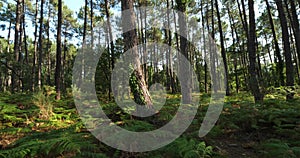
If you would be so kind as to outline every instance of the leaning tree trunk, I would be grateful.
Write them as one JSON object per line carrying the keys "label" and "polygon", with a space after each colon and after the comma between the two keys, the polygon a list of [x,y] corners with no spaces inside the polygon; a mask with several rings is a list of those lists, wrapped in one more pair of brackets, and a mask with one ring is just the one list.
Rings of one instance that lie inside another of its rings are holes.
{"label": "leaning tree trunk", "polygon": [[255,43],[256,37],[255,20],[254,5],[254,1],[252,0],[250,0],[248,1],[249,5],[249,25],[248,44],[248,54],[250,63],[249,67],[250,79],[250,85],[253,96],[254,94],[255,101],[256,103],[264,101],[263,100],[263,95],[260,90],[257,78],[256,67],[256,48]]}
{"label": "leaning tree trunk", "polygon": [[[279,14],[280,21],[281,25],[282,33],[284,48],[284,52],[286,63],[286,86],[293,88],[294,84],[294,75],[292,58],[290,44],[289,40],[289,36],[287,22],[286,16],[284,10],[282,3],[282,0],[277,0],[276,3]],[[293,99],[294,94],[290,92],[289,91],[285,99],[289,100]]]}
{"label": "leaning tree trunk", "polygon": [[[143,72],[141,66],[137,47],[138,41],[135,24],[136,23],[135,19],[135,15],[133,5],[134,0],[123,0],[121,1],[122,11],[127,10],[129,10],[130,14],[129,16],[121,15],[123,16],[122,18],[123,30],[130,30],[124,33],[123,34],[125,47],[124,45],[124,51],[127,51],[131,49],[131,53],[133,54],[134,58],[134,64],[135,71],[134,69],[134,74],[136,78],[136,84],[138,84],[138,89],[131,87],[132,92],[133,91],[134,95],[134,99],[137,103],[141,105],[145,105],[149,108],[153,108],[152,106],[152,102],[146,83],[144,79]],[[138,110],[137,108],[137,112],[139,112]]]}

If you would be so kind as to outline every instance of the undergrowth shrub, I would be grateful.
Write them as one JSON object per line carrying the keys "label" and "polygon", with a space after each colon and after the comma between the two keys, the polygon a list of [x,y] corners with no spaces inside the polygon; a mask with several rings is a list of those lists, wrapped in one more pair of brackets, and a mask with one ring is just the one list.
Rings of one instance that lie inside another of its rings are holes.
{"label": "undergrowth shrub", "polygon": [[53,106],[52,99],[51,95],[56,93],[55,92],[54,87],[46,86],[45,86],[43,90],[38,92],[33,95],[33,103],[40,109],[39,118],[42,119],[46,119],[46,120],[50,118],[53,114]]}

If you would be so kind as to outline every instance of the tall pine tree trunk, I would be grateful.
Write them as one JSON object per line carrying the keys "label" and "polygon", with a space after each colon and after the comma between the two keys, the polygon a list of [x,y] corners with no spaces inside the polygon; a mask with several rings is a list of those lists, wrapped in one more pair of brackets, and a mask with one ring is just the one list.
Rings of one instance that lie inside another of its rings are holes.
{"label": "tall pine tree trunk", "polygon": [[61,55],[62,51],[61,46],[61,39],[62,15],[62,0],[58,0],[58,19],[57,36],[57,41],[56,58],[56,65],[55,76],[56,94],[56,100],[60,100],[61,96]]}
{"label": "tall pine tree trunk", "polygon": [[38,46],[39,50],[38,71],[38,87],[40,91],[42,87],[42,68],[43,52],[43,21],[44,17],[43,19],[44,9],[44,0],[41,0],[41,7],[39,23],[40,23],[39,34],[39,48]]}
{"label": "tall pine tree trunk", "polygon": [[48,55],[47,60],[47,78],[46,78],[48,86],[49,85],[51,85],[51,56],[50,51],[51,53],[50,48],[51,44],[50,37],[50,26],[51,10],[51,6],[49,1],[48,6],[48,11],[47,26],[47,52],[48,50],[47,55]]}
{"label": "tall pine tree trunk", "polygon": [[[206,46],[204,43],[204,89],[205,93],[208,93],[208,88],[207,83],[208,85],[207,81],[208,83],[208,74],[206,55],[207,56]],[[204,27],[205,29],[205,25],[204,10],[204,5],[202,0],[201,5],[201,14],[203,33],[202,31],[203,37],[203,41],[206,41],[205,31]]]}
{"label": "tall pine tree trunk", "polygon": [[[152,106],[152,102],[146,83],[144,79],[143,73],[141,68],[139,56],[137,48],[138,41],[135,26],[135,15],[133,6],[134,0],[121,0],[122,11],[127,10],[129,10],[130,14],[129,16],[126,16],[122,14],[122,18],[123,30],[130,30],[127,32],[123,33],[125,48],[124,46],[124,51],[129,51],[127,50],[131,49],[131,52],[134,56],[134,64],[135,64],[134,68],[135,68],[134,72],[140,92],[133,91],[134,95],[134,100],[139,104],[143,104],[147,106],[149,108],[153,108]],[[139,112],[138,110],[137,108],[137,112]]]}
{"label": "tall pine tree trunk", "polygon": [[[177,5],[178,9],[182,14],[179,14],[178,17],[179,26],[180,38],[180,51],[184,57],[188,60],[189,60],[188,46],[187,37],[187,22],[185,12],[186,14],[186,2],[181,0],[176,0]],[[186,71],[183,65],[180,65],[180,74],[183,75],[183,81],[185,82],[181,82],[181,86],[182,100],[183,104],[190,104],[192,100],[191,91],[191,78],[192,78],[191,74],[187,73],[190,71]],[[179,64],[181,64],[183,63],[179,62]]]}
{"label": "tall pine tree trunk", "polygon": [[[237,43],[239,43],[240,42],[239,39],[238,35],[236,33],[236,38],[235,37],[234,33],[235,33],[234,21],[232,17],[232,14],[230,10],[228,5],[226,5],[226,8],[229,16],[229,20],[231,31],[231,35],[233,40],[233,44],[235,44],[237,38]],[[234,66],[235,79],[236,85],[236,93],[239,93],[239,86],[240,88],[238,75],[237,68],[237,60],[238,54],[236,50],[236,45],[234,45],[233,48],[232,52],[234,53],[234,64],[233,62]]]}
{"label": "tall pine tree trunk", "polygon": [[90,24],[91,38],[91,48],[93,48],[94,44],[94,39],[93,24],[94,13],[93,8],[94,10],[93,5],[93,0],[90,0],[90,17],[91,15],[90,20]]}
{"label": "tall pine tree trunk", "polygon": [[215,0],[215,4],[217,13],[218,23],[220,37],[221,49],[221,53],[224,65],[225,73],[225,78],[226,94],[227,96],[230,95],[229,79],[228,70],[227,60],[226,56],[226,52],[225,48],[223,32],[222,27],[222,23],[220,14],[218,4],[218,0]]}
{"label": "tall pine tree trunk", "polygon": [[256,36],[256,26],[255,21],[254,4],[254,0],[250,0],[248,1],[249,5],[249,25],[248,44],[248,52],[250,64],[249,66],[250,80],[250,85],[252,93],[254,96],[255,102],[258,103],[263,101],[263,95],[260,90],[259,85],[257,78],[256,63],[256,42],[255,44]]}
{"label": "tall pine tree trunk", "polygon": [[271,12],[271,10],[268,0],[265,0],[267,7],[268,14],[271,27],[273,38],[275,49],[275,54],[278,60],[278,64],[276,61],[276,65],[277,73],[279,76],[279,81],[280,85],[278,84],[275,85],[278,86],[284,86],[284,82],[283,67],[283,62],[280,52],[278,41],[275,30],[275,28]]}
{"label": "tall pine tree trunk", "polygon": [[[14,46],[15,62],[19,61],[19,49],[20,45],[19,40],[20,24],[21,18],[21,6],[22,0],[17,0],[16,11],[15,28]],[[18,82],[16,78],[17,77],[16,74],[18,74],[18,71],[15,67],[14,69],[15,73],[12,72],[12,84],[11,91],[14,92],[15,92],[15,88],[16,88],[20,87],[18,86]]]}
{"label": "tall pine tree trunk", "polygon": [[[7,43],[7,53],[10,53],[10,40],[11,34],[12,22],[12,18],[10,13],[10,18],[8,30],[8,33],[7,40],[8,38]],[[11,9],[11,7],[9,3],[7,7],[9,8],[7,9]]]}
{"label": "tall pine tree trunk", "polygon": [[300,26],[298,17],[296,8],[294,0],[290,0],[291,9],[292,17],[292,22],[294,34],[295,39],[296,43],[296,47],[298,58],[299,63],[300,61]]}
{"label": "tall pine tree trunk", "polygon": [[36,71],[37,55],[37,48],[38,44],[37,41],[37,37],[38,21],[38,0],[36,0],[35,13],[35,24],[34,39],[34,47],[33,58],[32,73],[32,91],[35,91],[36,81]]}
{"label": "tall pine tree trunk", "polygon": [[[113,72],[115,60],[114,45],[114,40],[113,42],[114,38],[113,40],[112,30],[110,18],[109,7],[110,9],[110,2],[109,4],[108,0],[105,0],[105,10],[107,21],[107,25],[108,25],[107,27],[109,35],[109,39],[107,40],[111,43],[107,43],[110,44],[110,48],[109,46],[110,50],[109,50],[111,53],[111,69]],[[109,88],[109,95],[110,97],[111,89],[111,85]]]}
{"label": "tall pine tree trunk", "polygon": [[27,42],[26,27],[25,19],[26,11],[26,7],[25,0],[22,0],[23,10],[23,24],[22,28],[23,26],[24,40],[24,45],[25,57],[25,61],[27,65],[28,63],[28,47]]}
{"label": "tall pine tree trunk", "polygon": [[[290,44],[289,39],[289,35],[288,30],[287,21],[285,13],[282,2],[282,0],[277,0],[276,3],[277,9],[279,13],[279,16],[281,25],[282,33],[284,48],[284,53],[286,62],[286,86],[291,87],[295,86],[294,85],[294,74],[292,58]],[[285,99],[289,100],[293,99],[294,94],[289,92],[288,93]]]}

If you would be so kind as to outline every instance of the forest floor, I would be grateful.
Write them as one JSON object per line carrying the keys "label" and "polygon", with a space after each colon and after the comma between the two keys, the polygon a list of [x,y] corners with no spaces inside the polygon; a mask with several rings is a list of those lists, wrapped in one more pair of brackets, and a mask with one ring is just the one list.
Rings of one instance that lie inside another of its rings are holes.
{"label": "forest floor", "polygon": [[[164,147],[151,152],[139,153],[133,153],[123,152],[112,148],[102,143],[86,130],[85,126],[81,121],[74,104],[72,97],[68,97],[64,98],[60,101],[55,101],[51,98],[35,99],[31,94],[0,94],[0,117],[1,121],[0,128],[0,157],[116,157],[161,157],[165,158],[182,157],[228,157],[232,158],[245,157],[283,157],[287,158],[300,157],[300,95],[296,95],[294,100],[288,102],[284,100],[284,95],[280,94],[267,94],[263,104],[254,104],[251,95],[246,93],[226,97],[222,114],[213,129],[203,138],[198,138],[198,131],[207,110],[209,104],[210,96],[206,94],[201,94],[201,104],[194,120],[185,133],[172,143]],[[157,115],[142,120],[133,118],[127,114],[114,103],[108,102],[101,105],[108,117],[122,127],[132,131],[150,131],[158,128],[169,122],[173,117],[177,110],[180,102],[180,95],[168,95],[166,103]],[[37,105],[39,103],[53,106],[52,115],[46,119],[41,114],[41,106]],[[99,97],[100,102],[104,103],[104,98]]]}

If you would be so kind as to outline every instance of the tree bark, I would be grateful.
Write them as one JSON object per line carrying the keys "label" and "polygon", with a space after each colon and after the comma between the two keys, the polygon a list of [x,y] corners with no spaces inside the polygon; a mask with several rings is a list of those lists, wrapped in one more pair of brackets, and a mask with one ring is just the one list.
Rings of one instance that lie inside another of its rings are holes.
{"label": "tree bark", "polygon": [[24,39],[24,43],[25,57],[25,61],[27,65],[28,63],[28,47],[27,42],[26,27],[25,19],[26,11],[25,0],[22,0],[23,10],[23,25]]}
{"label": "tree bark", "polygon": [[34,46],[33,59],[32,74],[32,91],[35,91],[36,79],[36,71],[37,55],[37,37],[38,21],[38,0],[36,0],[35,13],[35,24],[34,39]]}
{"label": "tree bark", "polygon": [[172,57],[173,59],[172,52],[172,48],[171,50],[172,42],[172,36],[170,19],[170,13],[171,15],[170,11],[171,7],[170,9],[170,2],[171,1],[167,0],[167,9],[169,9],[167,13],[167,21],[169,30],[168,31],[168,47],[169,45],[168,54],[168,73],[166,74],[169,74],[169,78],[171,78],[169,80],[171,92],[173,94],[175,94],[175,85],[173,71],[173,66],[172,61],[173,63]]}
{"label": "tree bark", "polygon": [[215,4],[217,13],[218,23],[220,37],[221,49],[221,53],[224,65],[225,73],[225,81],[226,91],[226,95],[229,96],[230,94],[229,80],[228,69],[226,54],[226,52],[224,42],[224,38],[223,34],[222,23],[220,14],[218,4],[218,0],[215,0]]}
{"label": "tree bark", "polygon": [[[125,47],[124,45],[124,51],[129,51],[127,50],[131,49],[131,52],[134,56],[134,68],[135,68],[134,72],[135,78],[136,76],[138,86],[141,91],[140,95],[139,92],[134,94],[134,99],[138,104],[142,104],[146,105],[149,109],[152,108],[152,101],[144,79],[143,73],[141,68],[139,56],[137,48],[138,41],[136,31],[135,22],[135,15],[133,7],[134,0],[121,0],[122,11],[129,10],[131,16],[127,17],[123,13],[122,16],[122,22],[123,30],[130,30],[130,31],[123,33]],[[137,112],[139,112],[138,110],[137,108]]]}
{"label": "tree bark", "polygon": [[[178,9],[182,14],[179,14],[178,16],[179,28],[180,35],[180,52],[181,52],[183,56],[185,56],[187,60],[191,60],[189,58],[187,38],[187,22],[185,12],[186,14],[186,2],[181,0],[176,0],[177,5]],[[183,82],[181,82],[181,86],[182,100],[183,104],[190,104],[192,100],[191,89],[191,74],[189,73],[190,72],[185,70],[187,69],[182,66],[184,65],[180,65],[180,67],[179,71],[183,78]],[[179,64],[182,64],[180,61]]]}
{"label": "tree bark", "polygon": [[48,12],[47,27],[47,52],[48,50],[47,54],[48,52],[47,56],[48,54],[47,65],[48,65],[47,68],[47,84],[50,85],[51,85],[51,58],[50,51],[51,53],[50,48],[51,43],[50,38],[50,26],[51,10],[51,6],[49,2],[48,5]]}
{"label": "tree bark", "polygon": [[255,20],[254,5],[254,1],[252,0],[250,0],[248,1],[249,5],[249,25],[248,44],[248,52],[250,64],[249,66],[250,80],[250,86],[256,103],[259,103],[263,101],[263,95],[260,90],[259,85],[257,78],[256,65],[256,46],[255,42],[256,38],[256,27]]}
{"label": "tree bark", "polygon": [[39,23],[40,23],[39,34],[39,52],[38,69],[38,87],[40,91],[42,87],[42,68],[43,52],[43,22],[44,16],[43,18],[44,10],[44,0],[41,0],[41,7]]}
{"label": "tree bark", "polygon": [[91,18],[90,16],[90,22],[91,36],[91,48],[93,48],[94,44],[94,39],[93,24],[94,13],[93,8],[93,0],[90,0],[90,14]]}
{"label": "tree bark", "polygon": [[86,41],[87,27],[87,14],[88,4],[88,0],[85,0],[84,15],[84,21],[83,36],[83,47],[87,46],[86,45]]}
{"label": "tree bark", "polygon": [[[281,86],[284,86],[284,81],[283,68],[283,64],[284,66],[283,62],[280,52],[277,36],[276,35],[275,28],[271,12],[270,4],[269,6],[268,0],[265,0],[267,7],[268,14],[271,27],[273,38],[275,49],[275,54],[278,60],[278,63],[276,63],[277,74],[279,75],[279,82]],[[279,86],[279,84],[278,84],[275,86]]]}
{"label": "tree bark", "polygon": [[114,69],[114,60],[115,56],[114,49],[114,44],[111,25],[110,18],[109,9],[110,5],[108,1],[109,0],[105,0],[105,9],[107,21],[109,36],[110,47],[111,55],[111,68]]}
{"label": "tree bark", "polygon": [[[20,48],[19,37],[20,26],[21,16],[21,6],[22,0],[17,0],[16,11],[16,16],[15,29],[14,46],[15,61],[16,63],[19,59],[19,46]],[[12,77],[12,84],[11,91],[14,92],[15,92],[15,88],[18,87],[18,81],[16,81],[16,76],[13,72]],[[16,72],[17,74],[19,73],[17,72]]]}
{"label": "tree bark", "polygon": [[[286,16],[284,10],[282,2],[282,0],[278,0],[276,1],[275,1],[279,15],[281,25],[282,33],[284,48],[284,52],[286,63],[286,86],[293,88],[294,84],[294,74],[292,58],[290,46],[288,29]],[[294,95],[294,93],[288,92],[286,99],[289,100],[293,99]]]}
{"label": "tree bark", "polygon": [[[207,55],[206,46],[204,43],[204,88],[205,93],[208,93],[208,88],[207,84],[208,78],[207,61],[206,59]],[[203,37],[203,41],[206,41],[205,31],[204,27],[205,29],[205,24],[204,11],[203,0],[201,3],[201,14],[203,33],[202,31]]]}
{"label": "tree bark", "polygon": [[239,36],[238,38],[237,34],[236,34],[236,39],[235,36],[234,33],[236,33],[235,31],[236,30],[233,23],[234,23],[234,21],[231,14],[229,7],[229,6],[226,5],[226,7],[229,17],[229,21],[231,29],[231,34],[233,41],[233,48],[232,52],[233,52],[235,56],[233,57],[234,59],[234,64],[233,62],[234,66],[235,77],[236,87],[236,92],[238,95],[239,91],[239,86],[240,88],[238,75],[237,68],[237,62],[238,52],[236,50],[236,44],[235,46],[236,40],[234,40],[237,39],[238,45],[240,41],[239,40]]}
{"label": "tree bark", "polygon": [[297,47],[296,51],[297,49],[298,60],[300,63],[300,26],[298,17],[296,8],[294,0],[290,0],[291,9],[292,17],[292,22],[294,34],[295,39],[296,43],[296,49]]}
{"label": "tree bark", "polygon": [[57,41],[56,58],[56,67],[55,76],[56,94],[56,100],[60,100],[61,98],[61,52],[62,54],[61,45],[61,36],[62,18],[62,0],[58,0],[58,19],[57,36]]}

